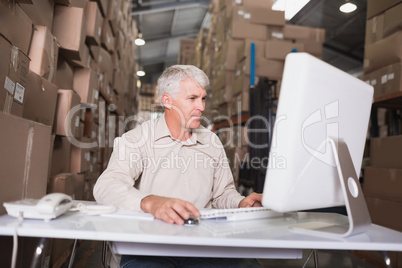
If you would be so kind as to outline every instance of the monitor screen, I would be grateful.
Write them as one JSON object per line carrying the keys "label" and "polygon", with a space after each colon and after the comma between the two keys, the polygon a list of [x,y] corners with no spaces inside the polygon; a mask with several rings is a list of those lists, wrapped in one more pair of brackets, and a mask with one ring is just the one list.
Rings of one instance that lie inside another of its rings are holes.
{"label": "monitor screen", "polygon": [[263,192],[263,205],[273,210],[281,212],[296,211],[345,205],[345,200],[341,186],[333,149],[327,139],[341,140],[347,145],[355,172],[359,176],[364,152],[373,95],[373,88],[359,79],[338,69],[307,53],[289,53],[286,59],[275,124],[271,144],[268,167]]}

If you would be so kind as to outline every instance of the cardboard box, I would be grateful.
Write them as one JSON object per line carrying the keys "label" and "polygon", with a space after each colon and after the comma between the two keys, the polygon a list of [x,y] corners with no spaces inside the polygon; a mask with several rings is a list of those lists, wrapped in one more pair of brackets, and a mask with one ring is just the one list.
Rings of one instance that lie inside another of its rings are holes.
{"label": "cardboard box", "polygon": [[253,24],[248,20],[244,18],[245,11],[241,8],[233,8],[233,12],[229,24],[229,28],[230,34],[228,35],[234,38],[249,39],[264,40],[268,40],[268,29],[266,25]]}
{"label": "cardboard box", "polygon": [[244,44],[243,46],[239,46],[237,52],[237,57],[238,61],[242,60],[247,57],[249,58],[251,54],[251,44],[254,43],[255,47],[255,58],[264,57],[265,41],[255,40],[249,39],[245,39]]}
{"label": "cardboard box", "polygon": [[380,14],[376,16],[368,20],[367,20],[366,24],[365,43],[366,46],[370,44],[374,43],[380,40],[384,37],[383,31],[384,27],[384,14]]}
{"label": "cardboard box", "polygon": [[402,213],[397,213],[402,211],[402,203],[398,202],[375,198],[368,197],[366,200],[367,206],[373,223],[389,228],[399,231],[402,231]]}
{"label": "cardboard box", "polygon": [[59,49],[57,41],[50,31],[48,27],[44,26],[35,26],[32,40],[30,49],[29,50],[29,56],[31,60],[30,65],[30,70],[43,77],[50,81],[54,80],[57,69],[58,53]]}
{"label": "cardboard box", "polygon": [[283,29],[283,34],[284,38],[290,40],[294,40],[298,42],[311,41],[313,41],[323,43],[325,42],[325,29],[319,28],[315,28],[303,26],[286,24]]}
{"label": "cardboard box", "polygon": [[74,71],[74,75],[73,86],[74,90],[79,94],[81,99],[81,103],[96,104],[98,101],[99,94],[98,89],[99,85],[98,84],[98,77],[96,73],[92,69],[86,68],[76,68]]}
{"label": "cardboard box", "polygon": [[119,19],[119,11],[120,7],[121,6],[117,5],[121,3],[117,1],[110,0],[108,3],[108,5],[105,20],[107,20],[109,23],[110,24],[113,36],[115,36],[117,31],[117,22]]}
{"label": "cardboard box", "polygon": [[249,110],[249,83],[244,82],[244,85],[246,85],[242,91],[237,95],[233,95],[231,104],[231,116],[242,114],[242,112],[248,112]]}
{"label": "cardboard box", "polygon": [[[284,66],[284,61],[267,59],[265,58],[255,58],[255,75],[259,77],[265,77],[271,80],[279,80],[282,78]],[[247,57],[245,61],[246,65],[245,74],[250,76],[250,61]]]}
{"label": "cardboard box", "polygon": [[304,50],[304,45],[300,43],[294,43],[290,41],[269,40],[271,41],[266,41],[265,46],[265,55],[264,53],[265,58],[269,59],[278,60],[285,60],[285,59],[287,55],[288,54],[292,52],[303,52]]}
{"label": "cardboard box", "polygon": [[53,82],[60,88],[73,88],[73,79],[74,73],[73,68],[69,63],[69,62],[64,59],[60,54],[57,61],[57,69],[55,77]]}
{"label": "cardboard box", "polygon": [[45,26],[51,31],[52,31],[53,18],[54,10],[54,1],[52,0],[29,0],[33,2],[31,3],[33,4],[20,4],[21,7],[24,11],[29,17],[32,21],[34,25],[38,25]]}
{"label": "cardboard box", "polygon": [[26,84],[27,91],[26,89],[25,97],[23,115],[24,118],[44,124],[49,126],[53,129],[54,120],[56,109],[57,98],[58,90],[57,86],[40,76],[33,72],[29,72],[27,86]]}
{"label": "cardboard box", "polygon": [[118,30],[116,34],[115,41],[115,50],[117,55],[118,55],[120,61],[123,57],[123,56],[126,44],[126,37],[123,31],[122,30]]}
{"label": "cardboard box", "polygon": [[60,45],[60,51],[67,59],[76,60],[81,60],[83,49],[85,45],[86,29],[84,12],[84,8],[70,6],[56,5],[54,11],[53,29],[53,33]]}
{"label": "cardboard box", "polygon": [[82,200],[84,189],[84,174],[79,174],[72,172],[68,173],[63,173],[52,176],[49,183],[48,188],[48,193],[52,193],[57,192],[64,193],[71,196],[75,200]]}
{"label": "cardboard box", "polygon": [[323,54],[323,43],[319,42],[311,41],[303,41],[302,43],[304,52],[308,53],[312,55],[321,59]]}
{"label": "cardboard box", "polygon": [[386,37],[402,29],[402,15],[401,17],[402,11],[402,2],[397,5],[385,11],[384,15],[383,36]]}
{"label": "cardboard box", "polygon": [[113,67],[112,60],[111,56],[108,51],[102,48],[100,48],[99,53],[98,60],[99,74],[100,72],[99,79],[99,90],[102,95],[109,100],[111,93],[112,89],[110,84],[112,83]]}
{"label": "cardboard box", "polygon": [[19,5],[12,2],[2,0],[0,3],[0,34],[10,41],[13,45],[20,49],[27,56],[30,44],[33,31],[33,25],[31,20],[26,14],[20,7]]}
{"label": "cardboard box", "polygon": [[364,69],[365,73],[368,73],[385,66],[398,62],[402,62],[402,31],[399,31],[375,43],[365,46],[365,50]]}
{"label": "cardboard box", "polygon": [[[2,127],[0,131],[0,146],[2,149],[0,154],[1,158],[0,165],[0,187],[1,191],[0,198],[0,203],[27,198],[39,199],[46,194],[46,188],[48,172],[51,132],[51,127],[18,117],[0,113],[0,125],[8,127]],[[0,208],[0,214],[5,214],[5,209],[2,205]]]}
{"label": "cardboard box", "polygon": [[72,2],[76,2],[80,0],[74,0],[76,1],[72,0],[54,0],[55,4],[59,4],[68,6],[72,4]]}
{"label": "cardboard box", "polygon": [[372,138],[370,146],[370,154],[371,166],[381,168],[402,168],[402,135],[397,136],[392,136],[381,138]]}
{"label": "cardboard box", "polygon": [[63,136],[56,135],[54,139],[52,154],[52,159],[51,163],[50,176],[54,176],[61,173],[68,173],[70,168],[71,154],[71,149],[72,145],[70,141],[69,141],[67,137]]}
{"label": "cardboard box", "polygon": [[401,0],[385,0],[381,1],[375,0],[367,0],[367,19],[369,19],[376,15],[377,15],[383,12],[393,6],[401,2],[402,2]]}
{"label": "cardboard box", "polygon": [[368,74],[364,74],[364,80],[370,84],[374,87],[374,98],[385,96],[393,93],[402,91],[402,63],[399,62],[379,69]]}
{"label": "cardboard box", "polygon": [[270,25],[283,26],[285,25],[285,12],[283,11],[270,10],[258,8],[247,8],[246,11],[245,16],[244,14],[245,19],[249,19],[251,23],[256,24]]}
{"label": "cardboard box", "polygon": [[365,196],[398,202],[402,202],[402,169],[374,168],[376,167],[366,167],[364,171],[364,180],[363,191]]}
{"label": "cardboard box", "polygon": [[283,29],[284,31],[284,26],[267,26],[268,30],[268,40],[283,40],[284,38]]}
{"label": "cardboard box", "polygon": [[[72,3],[68,5],[70,5],[76,7],[85,8],[86,4],[89,0],[83,0],[85,1],[79,0],[67,0],[69,1]],[[65,1],[66,1],[66,0],[62,0]],[[55,0],[57,1],[59,0]]]}
{"label": "cardboard box", "polygon": [[17,48],[13,46],[5,39],[0,34],[0,84],[3,86],[0,90],[0,111],[18,116],[22,116],[26,83],[27,83],[27,78],[29,67],[29,58]]}
{"label": "cardboard box", "polygon": [[121,97],[126,93],[125,90],[126,90],[124,87],[124,78],[125,76],[121,70],[117,69],[115,69],[113,75],[113,90]]}
{"label": "cardboard box", "polygon": [[115,42],[111,26],[109,23],[109,22],[106,18],[103,22],[102,28],[101,39],[100,39],[102,46],[108,50],[109,52],[113,52],[115,46]]}
{"label": "cardboard box", "polygon": [[[71,153],[70,158],[71,158],[70,163],[70,169],[69,167],[70,172],[75,173],[82,173],[88,171],[90,163],[90,153],[89,148],[82,148],[78,146],[73,145],[71,149]],[[88,140],[85,141],[88,142]]]}
{"label": "cardboard box", "polygon": [[89,48],[86,46],[85,45],[82,51],[82,56],[80,60],[71,60],[69,61],[73,68],[89,68],[91,65],[92,57],[91,59]]}
{"label": "cardboard box", "polygon": [[251,8],[258,8],[262,9],[271,10],[272,9],[273,1],[271,0],[236,0],[236,3],[243,5],[244,7]]}
{"label": "cardboard box", "polygon": [[96,1],[98,4],[99,9],[103,17],[106,17],[107,8],[108,6],[108,2],[112,0],[96,0]]}
{"label": "cardboard box", "polygon": [[236,62],[238,61],[237,56],[237,50],[240,46],[244,46],[244,40],[238,39],[231,39],[231,38],[227,40],[227,45],[228,45],[226,57],[226,70],[231,70],[232,72],[235,68]]}
{"label": "cardboard box", "polygon": [[86,23],[86,43],[90,45],[100,45],[100,40],[102,32],[103,18],[96,2],[88,1],[86,7],[85,11]]}
{"label": "cardboard box", "polygon": [[80,108],[80,96],[76,92],[71,89],[59,89],[56,109],[55,121],[53,130],[55,134],[65,136],[79,138],[79,134]]}

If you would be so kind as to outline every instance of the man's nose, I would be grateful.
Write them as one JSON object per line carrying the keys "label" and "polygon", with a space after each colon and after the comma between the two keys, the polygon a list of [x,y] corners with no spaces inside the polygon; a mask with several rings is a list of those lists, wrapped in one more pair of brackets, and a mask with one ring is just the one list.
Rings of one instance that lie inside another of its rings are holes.
{"label": "man's nose", "polygon": [[205,109],[205,101],[201,99],[197,102],[197,109],[203,112]]}

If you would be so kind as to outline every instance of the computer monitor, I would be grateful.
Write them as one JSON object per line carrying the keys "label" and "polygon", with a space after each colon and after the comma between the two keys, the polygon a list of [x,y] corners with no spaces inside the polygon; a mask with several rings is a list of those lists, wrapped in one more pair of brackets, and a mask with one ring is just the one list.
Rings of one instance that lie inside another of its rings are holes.
{"label": "computer monitor", "polygon": [[[374,88],[349,74],[344,72],[317,58],[306,53],[290,53],[286,58],[275,124],[270,148],[269,161],[263,192],[263,205],[275,211],[284,212],[296,211],[345,205],[350,223],[346,226],[329,226],[328,223],[323,224],[315,223],[307,227],[309,233],[327,236],[339,236],[343,237],[362,232],[371,222],[365,201],[359,183],[359,177],[367,134]],[[294,230],[306,232],[295,227]]]}

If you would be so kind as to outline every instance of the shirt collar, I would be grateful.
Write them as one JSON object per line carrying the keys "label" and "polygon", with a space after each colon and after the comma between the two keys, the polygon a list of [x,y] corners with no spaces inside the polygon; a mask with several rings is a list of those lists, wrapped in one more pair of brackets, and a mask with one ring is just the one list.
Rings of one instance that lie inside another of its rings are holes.
{"label": "shirt collar", "polygon": [[[155,128],[155,141],[165,137],[170,137],[171,139],[175,139],[172,136],[165,119],[165,114],[163,114],[157,121],[156,119]],[[198,127],[200,128],[194,129],[192,131],[192,136],[182,143],[189,145],[198,143],[202,144],[206,144],[207,142],[207,137],[206,132],[209,131],[202,126]]]}

